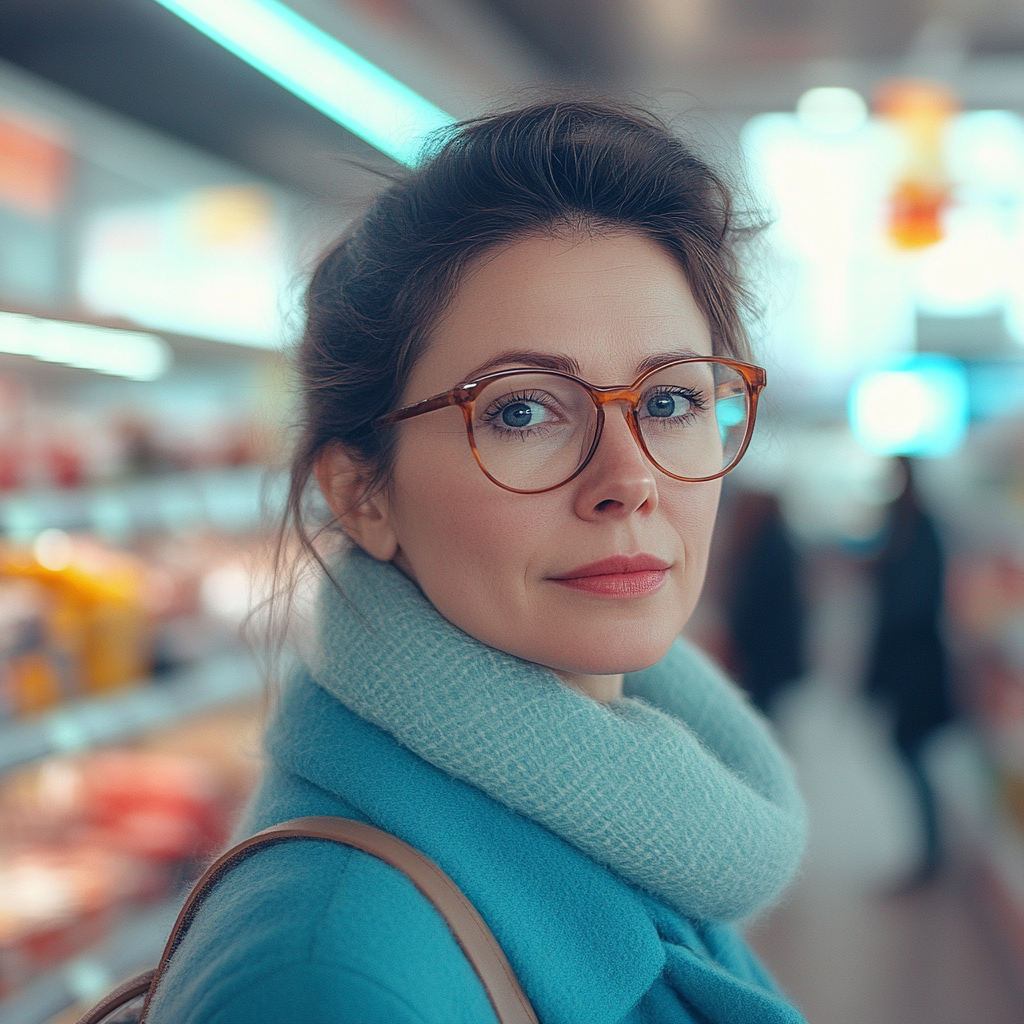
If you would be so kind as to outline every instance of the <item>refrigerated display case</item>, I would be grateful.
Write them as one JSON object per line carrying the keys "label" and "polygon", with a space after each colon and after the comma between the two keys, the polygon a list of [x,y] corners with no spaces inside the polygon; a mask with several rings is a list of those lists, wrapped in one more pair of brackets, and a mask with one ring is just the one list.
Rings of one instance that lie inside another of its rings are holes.
{"label": "refrigerated display case", "polygon": [[[198,874],[202,860],[225,842],[259,763],[256,751],[265,675],[263,664],[240,634],[251,603],[266,576],[257,466],[215,472],[163,474],[105,490],[106,500],[124,500],[127,509],[117,543],[83,527],[79,516],[96,498],[89,488],[47,494],[7,493],[5,501],[35,502],[34,539],[18,540],[14,529],[0,545],[0,903],[0,1019],[42,1022],[72,1002],[88,1001],[130,972],[148,966],[158,955],[187,883]],[[133,501],[146,513],[133,519]],[[162,500],[178,508],[167,517]]]}
{"label": "refrigerated display case", "polygon": [[178,691],[173,714],[166,705],[144,722],[139,715],[115,736],[90,737],[115,746],[83,747],[83,733],[74,748],[5,770],[0,779],[0,869],[4,894],[0,917],[0,1015],[9,1022],[46,1021],[69,1007],[91,1002],[123,978],[156,963],[189,883],[200,873],[205,860],[224,844],[257,772],[262,710],[253,693],[252,675],[222,662],[207,667],[231,682],[200,691],[196,677]]}
{"label": "refrigerated display case", "polygon": [[316,210],[302,197],[96,108],[14,69],[0,64],[0,1020],[42,1024],[157,960],[185,891],[206,858],[225,843],[256,775],[267,671],[248,611],[270,593],[272,532],[283,503],[284,475],[275,469],[291,402],[282,356],[303,259],[338,222],[336,211]]}

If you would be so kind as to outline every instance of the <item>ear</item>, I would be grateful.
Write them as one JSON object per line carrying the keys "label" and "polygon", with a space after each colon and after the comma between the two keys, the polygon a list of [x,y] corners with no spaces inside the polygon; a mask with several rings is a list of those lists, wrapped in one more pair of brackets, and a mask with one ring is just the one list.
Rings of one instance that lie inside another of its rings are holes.
{"label": "ear", "polygon": [[368,479],[365,469],[340,445],[332,445],[321,454],[314,466],[314,473],[321,490],[332,512],[346,534],[372,557],[382,561],[392,561],[399,547],[390,505],[382,491],[368,498],[364,497]]}

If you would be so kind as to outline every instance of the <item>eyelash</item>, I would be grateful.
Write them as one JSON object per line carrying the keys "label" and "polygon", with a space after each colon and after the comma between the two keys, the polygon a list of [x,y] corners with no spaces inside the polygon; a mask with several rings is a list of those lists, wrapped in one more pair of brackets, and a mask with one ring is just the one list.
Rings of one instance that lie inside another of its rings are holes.
{"label": "eyelash", "polygon": [[708,403],[703,393],[679,386],[665,386],[656,389],[641,397],[640,403],[641,407],[652,395],[663,394],[677,395],[686,399],[691,404],[691,408],[683,417],[673,418],[672,422],[682,422],[688,419],[694,411],[706,411]]}
{"label": "eyelash", "polygon": [[496,400],[488,410],[483,414],[482,419],[494,430],[501,435],[524,439],[533,435],[539,428],[535,427],[528,427],[524,429],[513,429],[500,422],[499,418],[504,409],[511,405],[522,402],[533,402],[547,409],[552,407],[536,392],[514,392]]}

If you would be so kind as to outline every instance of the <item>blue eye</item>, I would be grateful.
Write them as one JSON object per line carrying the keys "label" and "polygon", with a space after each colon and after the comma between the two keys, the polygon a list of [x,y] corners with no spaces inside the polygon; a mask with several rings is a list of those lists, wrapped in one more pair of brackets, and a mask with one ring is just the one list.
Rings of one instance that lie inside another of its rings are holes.
{"label": "blue eye", "polygon": [[502,425],[509,428],[520,430],[551,423],[552,413],[542,402],[529,399],[511,400],[507,405],[499,408],[494,415],[498,416]]}
{"label": "blue eye", "polygon": [[646,410],[649,417],[656,418],[667,418],[685,414],[689,409],[690,403],[681,396],[665,392],[653,395],[646,401]]}
{"label": "blue eye", "polygon": [[502,421],[507,427],[522,428],[531,425],[541,408],[537,403],[525,402],[516,402],[505,407],[501,412]]}
{"label": "blue eye", "polygon": [[551,430],[564,423],[564,418],[559,412],[560,403],[551,394],[532,389],[506,393],[495,399],[482,414],[482,421],[504,437],[523,439],[530,438],[539,439],[541,434],[548,438]]}

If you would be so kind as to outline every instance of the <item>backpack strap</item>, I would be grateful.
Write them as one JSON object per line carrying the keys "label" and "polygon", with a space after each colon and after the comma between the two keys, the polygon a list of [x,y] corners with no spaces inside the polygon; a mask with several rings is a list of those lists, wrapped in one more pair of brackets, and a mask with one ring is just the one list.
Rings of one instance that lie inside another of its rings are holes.
{"label": "backpack strap", "polygon": [[[376,857],[406,875],[442,916],[483,986],[500,1024],[538,1024],[536,1015],[496,939],[473,905],[442,869],[419,851],[392,835],[367,824],[347,818],[322,816],[298,818],[269,827],[230,849],[208,868],[195,885],[178,917],[150,983],[138,1024],[144,1021],[152,998],[172,956],[184,938],[192,922],[217,882],[237,865],[258,851],[283,842],[314,839],[328,841],[355,848]],[[137,988],[145,976],[141,975],[133,981]]]}

